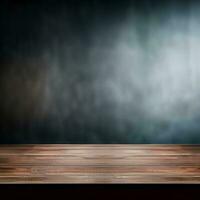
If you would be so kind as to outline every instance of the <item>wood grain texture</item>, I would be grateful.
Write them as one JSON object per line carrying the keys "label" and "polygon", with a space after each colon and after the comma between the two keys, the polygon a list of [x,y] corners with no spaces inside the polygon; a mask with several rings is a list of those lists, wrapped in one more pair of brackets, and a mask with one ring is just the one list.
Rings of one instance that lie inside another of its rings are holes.
{"label": "wood grain texture", "polygon": [[72,145],[62,145],[58,144],[56,145],[0,145],[0,183],[200,183],[200,145]]}

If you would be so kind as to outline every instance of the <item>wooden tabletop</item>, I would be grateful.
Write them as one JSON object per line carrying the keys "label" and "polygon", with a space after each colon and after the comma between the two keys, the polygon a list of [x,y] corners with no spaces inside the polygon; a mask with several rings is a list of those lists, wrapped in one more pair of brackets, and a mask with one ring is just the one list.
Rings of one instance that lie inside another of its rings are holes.
{"label": "wooden tabletop", "polygon": [[200,145],[72,145],[59,145],[0,145],[0,183],[200,183]]}

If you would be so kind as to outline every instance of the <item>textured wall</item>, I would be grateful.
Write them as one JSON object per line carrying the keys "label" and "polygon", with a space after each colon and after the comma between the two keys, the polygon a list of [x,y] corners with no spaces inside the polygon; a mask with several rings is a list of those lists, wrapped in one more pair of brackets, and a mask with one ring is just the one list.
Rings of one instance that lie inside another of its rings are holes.
{"label": "textured wall", "polygon": [[0,126],[0,143],[200,143],[200,138],[200,37],[200,5],[195,1],[163,1],[149,0],[136,1],[71,0],[67,1],[26,1],[7,1],[0,6]]}

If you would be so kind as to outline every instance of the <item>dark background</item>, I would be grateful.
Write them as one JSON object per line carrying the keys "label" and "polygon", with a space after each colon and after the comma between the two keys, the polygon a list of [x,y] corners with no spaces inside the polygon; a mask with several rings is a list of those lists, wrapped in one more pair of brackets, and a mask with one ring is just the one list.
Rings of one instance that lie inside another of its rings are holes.
{"label": "dark background", "polygon": [[0,143],[155,143],[189,143],[194,144],[200,142],[200,100],[200,83],[199,48],[200,40],[199,13],[200,7],[198,1],[187,1],[125,0],[104,0],[30,1],[9,1],[0,2]]}
{"label": "dark background", "polygon": [[143,184],[139,185],[129,185],[123,184],[107,185],[101,184],[103,185],[80,185],[82,184],[69,185],[65,184],[61,185],[57,184],[57,185],[53,184],[45,185],[46,184],[36,185],[27,185],[20,184],[16,185],[0,185],[1,196],[7,199],[11,199],[15,198],[20,199],[42,199],[49,198],[47,199],[63,198],[70,199],[68,198],[78,199],[82,198],[91,199],[124,199],[122,198],[131,199],[172,199],[176,200],[189,199],[193,200],[194,199],[198,199],[199,189],[199,185],[177,185],[179,184],[173,185],[167,184],[159,185],[153,184],[155,185],[147,185]]}

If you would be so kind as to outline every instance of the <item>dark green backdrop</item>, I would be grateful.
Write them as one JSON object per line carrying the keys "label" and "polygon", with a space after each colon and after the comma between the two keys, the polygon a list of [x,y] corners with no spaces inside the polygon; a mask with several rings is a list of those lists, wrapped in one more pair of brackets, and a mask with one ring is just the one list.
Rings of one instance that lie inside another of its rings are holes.
{"label": "dark green backdrop", "polygon": [[200,137],[200,23],[200,6],[198,1],[190,1],[122,0],[104,0],[32,1],[7,0],[0,3],[0,143],[192,143],[200,143]]}

